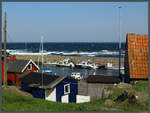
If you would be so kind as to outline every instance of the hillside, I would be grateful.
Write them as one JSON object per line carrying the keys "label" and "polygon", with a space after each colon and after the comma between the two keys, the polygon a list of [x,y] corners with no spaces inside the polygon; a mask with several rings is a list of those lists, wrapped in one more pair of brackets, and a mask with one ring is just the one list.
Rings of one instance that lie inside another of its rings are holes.
{"label": "hillside", "polygon": [[[136,84],[137,85],[132,85],[131,87],[127,88],[123,88],[109,87],[108,89],[112,91],[112,94],[111,94],[107,97],[99,100],[87,103],[78,104],[72,103],[67,104],[55,102],[52,102],[40,99],[33,98],[30,94],[22,92],[17,88],[13,86],[9,86],[8,88],[3,88],[2,86],[2,110],[3,112],[10,111],[51,111],[148,111],[148,81],[141,81]],[[138,98],[134,103],[129,101],[129,99],[126,99],[126,100],[122,102],[121,101],[113,102],[112,104],[105,102],[107,101],[114,100],[125,91],[125,90],[129,91],[139,96],[138,97]]]}

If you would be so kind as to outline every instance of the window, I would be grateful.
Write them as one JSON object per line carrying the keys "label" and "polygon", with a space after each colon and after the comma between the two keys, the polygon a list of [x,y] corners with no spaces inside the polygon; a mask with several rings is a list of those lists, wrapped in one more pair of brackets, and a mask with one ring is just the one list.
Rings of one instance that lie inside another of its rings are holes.
{"label": "window", "polygon": [[28,70],[32,70],[32,64],[29,64],[27,67]]}
{"label": "window", "polygon": [[64,87],[64,94],[69,94],[70,92],[70,84],[65,84]]}

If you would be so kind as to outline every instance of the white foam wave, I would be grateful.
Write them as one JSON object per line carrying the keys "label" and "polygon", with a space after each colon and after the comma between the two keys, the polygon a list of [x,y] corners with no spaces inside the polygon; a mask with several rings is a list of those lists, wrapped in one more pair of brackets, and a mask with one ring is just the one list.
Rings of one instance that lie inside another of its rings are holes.
{"label": "white foam wave", "polygon": [[[118,55],[119,54],[118,51],[103,50],[96,52],[79,52],[75,51],[71,52],[59,51],[45,51],[44,50],[43,55],[58,55],[73,56],[93,56],[108,55]],[[12,55],[42,55],[42,53],[36,52],[27,51],[23,50],[7,50],[7,52],[8,52]]]}

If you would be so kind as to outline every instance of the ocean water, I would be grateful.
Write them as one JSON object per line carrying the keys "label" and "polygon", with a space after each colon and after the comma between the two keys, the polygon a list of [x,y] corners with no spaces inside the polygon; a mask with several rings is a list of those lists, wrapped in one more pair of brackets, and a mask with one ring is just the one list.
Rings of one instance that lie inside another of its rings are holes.
{"label": "ocean water", "polygon": [[50,68],[54,70],[56,74],[61,76],[62,75],[69,76],[74,72],[80,73],[83,77],[90,75],[94,75],[94,74],[98,75],[102,75],[103,74],[105,76],[118,76],[119,72],[119,70],[114,70],[100,69],[95,69],[97,70],[93,69],[81,69],[77,68],[63,67],[50,66]]}
{"label": "ocean water", "polygon": [[[44,51],[43,55],[53,55],[70,56],[79,56],[98,57],[118,57],[119,53],[118,47],[118,43],[45,43],[43,44],[44,48],[43,51]],[[7,43],[7,50],[10,54],[15,55],[41,55],[40,50],[40,43]],[[79,72],[84,78],[84,76],[93,75],[93,73],[98,74],[103,74],[106,76],[118,76],[118,70],[109,70],[95,69],[97,70],[89,69],[80,69],[64,67],[51,67],[56,73],[58,75],[64,75],[68,76],[71,75],[72,72]],[[124,54],[125,48],[125,43],[122,43],[122,50],[121,55],[123,58]],[[3,48],[3,43],[2,46]]]}
{"label": "ocean water", "polygon": [[[43,55],[54,55],[71,56],[81,56],[98,57],[118,57],[119,52],[118,51],[118,43],[79,43],[75,42],[77,43],[44,43],[43,46],[44,49],[42,50],[44,51]],[[40,43],[7,43],[7,50],[10,54],[17,55],[37,55],[41,53],[39,53],[40,47]],[[123,58],[124,55],[125,47],[125,43],[122,43],[122,50],[121,54]]]}

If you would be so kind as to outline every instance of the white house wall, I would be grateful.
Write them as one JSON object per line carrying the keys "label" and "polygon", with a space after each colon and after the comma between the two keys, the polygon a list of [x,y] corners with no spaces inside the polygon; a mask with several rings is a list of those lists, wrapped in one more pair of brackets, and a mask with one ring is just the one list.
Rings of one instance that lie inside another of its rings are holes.
{"label": "white house wall", "polygon": [[90,102],[90,96],[77,95],[76,96],[76,103],[79,103]]}
{"label": "white house wall", "polygon": [[56,103],[56,88],[52,89],[54,90],[45,90],[45,100],[51,101],[55,101]]}
{"label": "white house wall", "polygon": [[61,102],[64,103],[69,103],[69,95],[63,95],[65,96],[61,96]]}

